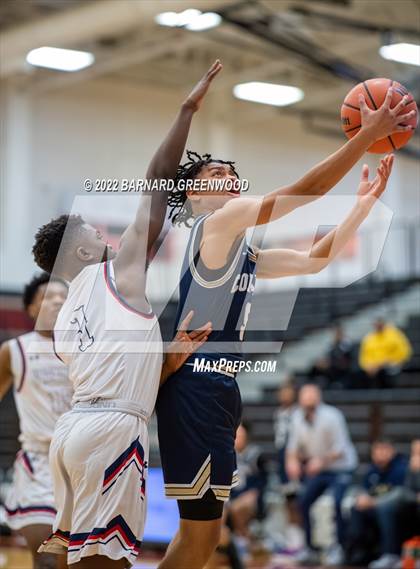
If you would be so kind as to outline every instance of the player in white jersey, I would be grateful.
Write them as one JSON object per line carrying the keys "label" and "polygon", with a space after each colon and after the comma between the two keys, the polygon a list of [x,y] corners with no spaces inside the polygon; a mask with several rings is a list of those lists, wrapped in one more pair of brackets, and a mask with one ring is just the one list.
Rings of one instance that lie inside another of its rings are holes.
{"label": "player in white jersey", "polygon": [[[159,384],[180,367],[187,357],[206,340],[210,327],[208,323],[200,330],[191,333],[181,330],[174,341],[186,344],[185,353],[168,353],[163,363],[163,350],[159,327],[145,294],[146,278],[146,259],[161,230],[166,210],[167,192],[154,192],[150,201],[142,195],[134,222],[124,232],[117,254],[102,239],[102,235],[78,216],[62,216],[41,227],[37,234],[33,251],[37,264],[70,282],[68,297],[60,313],[54,330],[56,354],[69,366],[69,377],[74,388],[73,409],[58,420],[51,447],[50,462],[53,474],[57,513],[52,536],[40,547],[40,551],[59,553],[67,552],[68,563],[81,568],[123,567],[134,562],[138,554],[144,528],[148,451],[147,423],[153,410]],[[182,106],[174,125],[153,159],[146,175],[147,179],[174,178],[184,149],[192,116],[199,106],[213,78],[222,67],[217,61],[194,89]],[[191,318],[191,313],[184,323],[185,331]]]}
{"label": "player in white jersey", "polygon": [[56,567],[56,558],[48,553],[37,553],[40,540],[44,540],[50,535],[56,512],[54,501],[53,486],[48,461],[48,453],[56,422],[61,415],[70,409],[72,390],[68,377],[68,370],[64,363],[58,360],[53,350],[52,331],[57,315],[67,296],[67,285],[61,280],[53,279],[46,273],[36,276],[26,285],[23,296],[24,307],[29,316],[37,322],[37,329],[6,342],[0,347],[0,400],[12,386],[19,419],[20,429],[19,439],[21,446],[14,463],[13,483],[5,503],[8,524],[12,529],[17,530],[25,537],[32,554],[35,569],[48,569]]}

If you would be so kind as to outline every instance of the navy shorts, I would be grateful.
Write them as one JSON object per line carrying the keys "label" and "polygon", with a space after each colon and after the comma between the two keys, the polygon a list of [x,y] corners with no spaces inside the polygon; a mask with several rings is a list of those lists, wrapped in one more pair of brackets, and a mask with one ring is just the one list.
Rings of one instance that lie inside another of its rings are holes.
{"label": "navy shorts", "polygon": [[242,407],[240,392],[235,378],[218,372],[195,372],[192,365],[186,364],[170,377],[160,390],[156,406],[160,452],[165,484],[165,493],[167,497],[179,500],[194,499],[201,499],[208,490],[212,490],[217,499],[225,501],[229,498],[231,488],[237,484],[237,469],[234,445],[236,432],[241,419]]}

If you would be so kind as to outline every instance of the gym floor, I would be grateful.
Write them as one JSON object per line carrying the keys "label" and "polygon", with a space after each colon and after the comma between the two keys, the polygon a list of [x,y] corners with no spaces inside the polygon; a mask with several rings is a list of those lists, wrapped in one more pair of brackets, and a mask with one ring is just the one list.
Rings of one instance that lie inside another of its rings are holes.
{"label": "gym floor", "polygon": [[[23,546],[18,546],[11,544],[9,539],[5,538],[0,538],[0,569],[31,569],[32,566],[30,554]],[[297,566],[289,558],[279,555],[273,556],[261,556],[250,561],[247,565],[247,569],[291,569]],[[156,569],[161,555],[150,552],[144,552],[141,557],[141,561],[134,566],[133,569]],[[215,555],[211,561],[206,567],[206,569],[230,569],[221,555]],[[311,569],[321,569],[321,567],[314,567]],[[346,569],[345,567],[337,568],[335,569]]]}

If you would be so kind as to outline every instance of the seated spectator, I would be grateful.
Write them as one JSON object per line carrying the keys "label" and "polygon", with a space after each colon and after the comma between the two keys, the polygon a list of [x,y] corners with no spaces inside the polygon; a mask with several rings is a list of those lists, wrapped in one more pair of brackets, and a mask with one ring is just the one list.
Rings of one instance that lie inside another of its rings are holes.
{"label": "seated spectator", "polygon": [[337,408],[323,403],[320,389],[314,385],[306,385],[301,388],[299,395],[299,407],[293,415],[287,448],[286,467],[290,480],[302,480],[302,488],[299,498],[299,503],[304,525],[306,546],[296,559],[302,564],[318,564],[319,556],[313,545],[310,512],[311,507],[318,498],[328,490],[333,493],[335,508],[337,543],[327,552],[325,563],[328,566],[341,564],[344,556],[343,549],[345,538],[345,529],[341,509],[342,499],[352,480],[352,475],[357,465],[357,455],[350,438],[344,416]]}
{"label": "seated spectator", "polygon": [[315,361],[309,373],[310,378],[321,387],[327,388],[331,387],[335,388],[352,387],[352,374],[356,371],[357,367],[356,363],[355,346],[353,342],[345,337],[343,329],[338,323],[333,329],[333,341],[331,346],[326,354]]}
{"label": "seated spectator", "polygon": [[399,533],[396,523],[396,498],[395,489],[403,486],[407,470],[407,461],[405,457],[397,453],[393,443],[387,440],[379,440],[373,443],[371,451],[371,464],[364,479],[364,490],[356,497],[354,506],[352,507],[348,532],[347,555],[349,564],[365,566],[371,559],[375,544],[379,544],[379,558],[368,566],[374,569],[391,569],[399,563],[400,544],[398,538]]}
{"label": "seated spectator", "polygon": [[248,438],[249,434],[249,427],[243,422],[239,427],[236,434],[235,447],[237,454],[238,476],[238,485],[232,489],[227,508],[229,521],[232,528],[235,533],[245,537],[249,537],[249,522],[262,513],[263,503],[262,505],[263,491],[265,488],[267,480],[266,466],[260,450],[258,446],[253,444],[249,444]]}
{"label": "seated spectator", "polygon": [[392,377],[399,373],[404,363],[410,359],[412,353],[412,349],[409,340],[401,330],[379,318],[375,321],[374,330],[366,335],[362,341],[359,354],[359,363],[362,370],[367,374],[369,382],[368,387],[380,388],[381,387],[393,387]]}

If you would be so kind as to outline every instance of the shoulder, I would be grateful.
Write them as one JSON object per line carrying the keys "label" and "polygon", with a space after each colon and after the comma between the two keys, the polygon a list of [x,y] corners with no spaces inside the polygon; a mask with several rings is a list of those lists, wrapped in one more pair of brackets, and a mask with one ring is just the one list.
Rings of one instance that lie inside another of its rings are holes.
{"label": "shoulder", "polygon": [[340,410],[336,407],[327,404],[323,404],[321,408],[321,414],[328,420],[334,421],[337,422],[343,422],[344,420],[344,416],[341,410]]}

